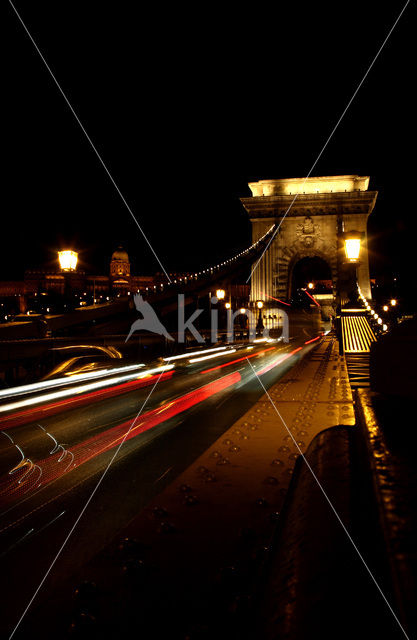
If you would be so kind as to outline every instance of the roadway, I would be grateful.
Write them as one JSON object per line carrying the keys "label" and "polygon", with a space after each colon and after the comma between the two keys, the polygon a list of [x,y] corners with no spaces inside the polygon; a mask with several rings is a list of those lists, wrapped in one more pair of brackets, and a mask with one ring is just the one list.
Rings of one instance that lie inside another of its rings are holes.
{"label": "roadway", "polygon": [[[311,329],[311,318],[306,315],[298,324],[293,323],[290,344],[277,341],[232,345],[169,361],[160,360],[144,367],[120,371],[86,381],[25,391],[1,398],[0,413],[0,564],[3,575],[11,576],[2,598],[7,615],[3,617],[3,633],[10,634],[100,479],[98,488],[36,599],[34,605],[47,601],[48,594],[112,540],[123,527],[186,468],[259,399],[262,390],[247,361],[248,357],[267,388],[288,371],[313,345],[318,332]],[[23,636],[25,624],[14,637]],[[111,467],[103,478],[103,473],[112,460]]]}

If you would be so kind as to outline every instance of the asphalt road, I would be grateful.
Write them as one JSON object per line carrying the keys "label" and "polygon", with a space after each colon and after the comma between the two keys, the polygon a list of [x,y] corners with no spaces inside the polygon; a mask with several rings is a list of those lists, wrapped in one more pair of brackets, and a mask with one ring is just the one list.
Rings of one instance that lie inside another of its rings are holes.
{"label": "asphalt road", "polygon": [[[5,428],[0,435],[0,568],[3,576],[7,576],[1,599],[5,613],[1,619],[2,637],[9,637],[36,592],[31,609],[47,601],[49,593],[113,539],[122,528],[156,495],[205,450],[262,395],[262,389],[246,359],[248,357],[267,387],[274,383],[314,345],[308,342],[316,337],[307,318],[294,329],[290,343],[263,343],[236,347],[236,351],[194,363],[179,364],[168,374],[154,374],[146,386],[108,397],[100,396],[83,405],[67,410],[64,404],[59,412],[31,422]],[[13,637],[23,637],[28,631],[24,620]],[[44,582],[47,571],[59,554]],[[23,457],[24,465],[18,466]]]}

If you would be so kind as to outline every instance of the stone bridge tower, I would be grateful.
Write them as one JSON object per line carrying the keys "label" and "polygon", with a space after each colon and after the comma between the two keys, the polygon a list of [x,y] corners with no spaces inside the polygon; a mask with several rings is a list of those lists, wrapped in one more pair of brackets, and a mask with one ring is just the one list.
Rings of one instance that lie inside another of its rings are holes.
{"label": "stone bridge tower", "polygon": [[357,272],[359,284],[366,298],[371,299],[367,242],[367,219],[375,206],[377,191],[368,191],[369,178],[352,175],[311,178],[263,180],[249,184],[253,196],[240,199],[250,217],[252,225],[252,240],[256,241],[275,223],[281,223],[279,230],[252,276],[251,300],[268,300],[268,295],[286,300],[291,296],[292,275],[295,266],[302,258],[315,257],[322,258],[330,268],[334,295],[343,269],[343,246],[341,233],[351,231],[363,232],[360,262]]}

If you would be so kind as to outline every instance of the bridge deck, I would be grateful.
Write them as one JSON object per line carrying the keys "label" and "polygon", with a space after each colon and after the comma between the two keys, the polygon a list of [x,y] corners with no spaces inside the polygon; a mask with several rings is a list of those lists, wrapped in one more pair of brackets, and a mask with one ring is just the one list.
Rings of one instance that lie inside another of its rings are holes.
{"label": "bridge deck", "polygon": [[[219,595],[219,583],[238,565],[247,573],[252,553],[260,553],[271,541],[299,452],[292,436],[304,453],[317,432],[335,425],[354,425],[353,403],[344,359],[339,355],[338,344],[334,338],[328,336],[312,346],[311,351],[265,394],[226,432],[122,532],[121,536],[137,539],[146,551],[146,564],[154,568],[146,582],[146,606],[150,619],[145,621],[143,609],[137,622],[141,626],[150,622],[157,638],[165,624],[172,637],[195,614],[195,625],[210,617],[210,626],[223,608],[216,600]],[[100,603],[98,618],[107,626],[114,617],[131,625],[137,614],[130,595],[126,604],[126,590],[120,570],[120,554],[116,544],[95,559],[79,579],[93,579],[107,595]]]}

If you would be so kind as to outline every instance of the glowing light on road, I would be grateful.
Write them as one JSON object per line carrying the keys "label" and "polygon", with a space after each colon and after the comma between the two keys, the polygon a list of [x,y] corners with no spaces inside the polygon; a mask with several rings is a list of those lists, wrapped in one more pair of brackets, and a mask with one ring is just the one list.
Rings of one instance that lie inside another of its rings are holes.
{"label": "glowing light on road", "polygon": [[195,358],[189,360],[190,363],[195,363],[215,358],[220,357],[226,356],[232,353],[236,352],[236,349],[229,349],[228,351],[221,353],[217,353]]}
{"label": "glowing light on road", "polygon": [[298,348],[289,353],[279,356],[270,363],[261,369],[256,372],[258,376],[263,375],[263,374],[268,372],[288,359],[296,353],[300,351],[303,347],[298,347]]}
{"label": "glowing light on road", "polygon": [[73,387],[52,393],[44,394],[0,406],[0,413],[34,405],[41,403],[64,398],[78,394],[82,394],[94,390],[125,381],[135,379],[140,379],[153,374],[168,371],[174,368],[174,365],[163,365],[163,366],[145,371],[143,374],[134,373],[113,378],[110,380],[102,380],[88,384],[82,385],[77,387]]}
{"label": "glowing light on road", "polygon": [[306,294],[314,303],[315,304],[319,307],[321,306],[315,298],[305,289],[302,290],[306,293]]}
{"label": "glowing light on road", "polygon": [[50,380],[33,383],[9,389],[0,390],[0,399],[17,395],[21,395],[56,387],[71,385],[85,380],[103,377],[118,373],[131,371],[145,367],[145,364],[136,364],[122,367],[118,367],[111,369],[106,369],[95,372],[90,372],[83,374],[76,374],[70,378],[66,377],[58,378]]}
{"label": "glowing light on road", "polygon": [[176,360],[188,358],[191,356],[205,354],[213,352],[222,351],[223,351],[229,348],[225,346],[221,347],[219,347],[203,350],[196,351],[194,352],[190,352],[166,358],[163,358],[163,361],[168,362],[174,361]]}
{"label": "glowing light on road", "polygon": [[[196,405],[216,394],[240,382],[241,378],[240,372],[232,372],[173,400],[170,400],[167,404],[148,411],[140,416],[139,419],[131,419],[123,423],[110,428],[75,445],[71,448],[74,458],[71,470],[116,447],[122,442],[126,442]],[[23,476],[18,477],[19,471],[12,477],[8,477],[6,481],[0,479],[0,491],[3,496],[7,493],[12,499],[15,495],[16,487],[22,486],[22,479],[25,479],[25,493],[31,489],[35,489],[40,477],[31,472],[30,477],[25,469]],[[42,478],[44,486],[64,474],[66,470],[58,462],[59,452],[37,462],[43,473]]]}
{"label": "glowing light on road", "polygon": [[291,306],[291,304],[283,301],[263,292],[260,292],[261,294],[262,295],[269,298],[274,300],[277,302],[286,306]]}
{"label": "glowing light on road", "polygon": [[[246,360],[252,358],[262,356],[267,352],[276,349],[276,347],[270,347],[259,352],[242,357],[223,364],[218,365],[209,369],[199,372],[203,374],[209,373],[222,368],[227,367],[232,365]],[[254,347],[248,347],[249,349]]]}

